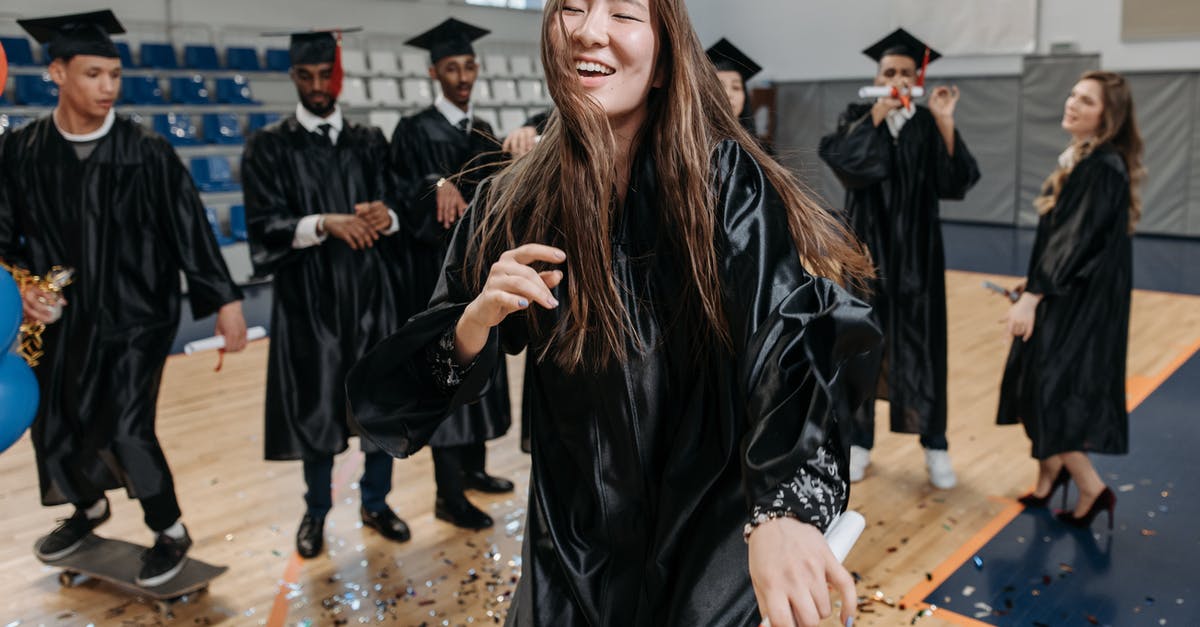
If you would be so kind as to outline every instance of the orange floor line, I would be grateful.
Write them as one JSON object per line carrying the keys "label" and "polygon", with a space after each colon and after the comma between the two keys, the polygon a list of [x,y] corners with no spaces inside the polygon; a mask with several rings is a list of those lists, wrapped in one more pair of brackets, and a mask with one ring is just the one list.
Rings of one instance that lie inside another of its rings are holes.
{"label": "orange floor line", "polygon": [[[302,570],[303,560],[293,548],[281,580],[279,589],[273,601],[272,608],[266,623],[267,627],[284,627],[288,615],[289,605],[287,596],[291,591],[293,586],[297,583]],[[364,458],[363,453],[359,452],[347,458],[334,472],[332,489],[332,502],[336,504],[340,496],[340,487],[348,482],[349,478],[361,465]]]}
{"label": "orange floor line", "polygon": [[[899,605],[903,607],[913,607],[919,610],[931,607],[923,600],[931,593],[944,583],[954,572],[997,534],[1024,509],[1018,502],[991,496],[992,500],[1010,502],[1009,506],[1000,512],[933,571],[929,580],[919,583],[901,598]],[[1128,410],[1132,411],[1194,355],[1200,350],[1200,338],[1180,353],[1163,369],[1151,376],[1129,376],[1126,385]],[[947,622],[970,627],[985,626],[989,624],[940,608],[936,612],[936,616]]]}

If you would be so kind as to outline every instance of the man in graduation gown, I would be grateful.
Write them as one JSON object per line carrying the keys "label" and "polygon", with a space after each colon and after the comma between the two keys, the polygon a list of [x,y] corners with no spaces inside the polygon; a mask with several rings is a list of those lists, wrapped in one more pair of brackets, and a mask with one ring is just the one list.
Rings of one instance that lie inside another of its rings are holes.
{"label": "man in graduation gown", "polygon": [[[340,79],[338,34],[324,31],[291,35],[291,76],[300,98],[294,114],[257,132],[246,143],[242,171],[250,248],[257,275],[273,275],[273,309],[265,411],[265,455],[268,460],[303,460],[307,507],[296,534],[297,552],[305,558],[315,557],[322,550],[324,520],[332,506],[331,479],[334,456],[346,449],[349,436],[343,382],[347,370],[376,343],[400,328],[411,305],[403,292],[403,266],[396,235],[401,225],[395,207],[395,183],[388,164],[388,145],[379,129],[346,122],[337,103]],[[362,440],[365,457],[361,486],[363,524],[393,541],[408,541],[410,530],[385,502],[391,486],[392,457]]]}
{"label": "man in graduation gown", "polygon": [[[962,199],[979,177],[978,167],[953,123],[958,88],[938,87],[932,91],[927,108],[902,98],[885,97],[872,104],[851,103],[840,117],[837,130],[821,139],[820,154],[846,187],[846,214],[858,237],[865,242],[876,265],[878,279],[872,287],[871,301],[885,334],[879,393],[889,401],[892,431],[919,434],[932,484],[941,489],[953,487],[957,480],[947,452],[947,330],[943,248],[939,217],[939,199]],[[901,28],[863,52],[879,63],[874,84],[904,90],[917,84],[918,69],[941,56]],[[859,416],[851,454],[851,480],[860,480],[867,466],[874,433],[874,406],[868,402]]]}
{"label": "man in graduation gown", "polygon": [[23,295],[26,317],[49,323],[43,336],[45,353],[35,370],[42,399],[31,431],[43,505],[73,504],[76,511],[34,547],[45,562],[63,558],[79,547],[86,536],[111,516],[105,491],[123,486],[143,507],[145,523],[156,533],[155,543],[143,556],[137,583],[147,586],[164,584],[181,570],[191,541],[184,527],[169,468],[155,433],[155,408],[161,376],[180,318],[180,272],[186,277],[188,298],[195,318],[217,315],[216,333],[226,337],[226,351],[242,350],[246,333],[238,288],[231,279],[190,176],[168,142],[112,110],[120,85],[120,56],[108,34],[125,32],[111,10],[19,21],[39,42],[49,43],[49,73],[61,92],[54,112],[6,136],[0,155],[0,259],[41,276],[57,264],[75,269],[75,281],[64,293],[66,303],[58,320],[51,308],[53,295],[31,287]]}
{"label": "man in graduation gown", "polygon": [[[447,250],[451,226],[464,214],[478,184],[495,170],[501,148],[489,124],[473,116],[471,93],[479,71],[471,42],[489,32],[451,18],[406,43],[429,51],[431,59],[430,76],[441,85],[434,105],[400,122],[392,135],[392,160],[400,179],[411,243],[409,247],[413,300],[423,311],[436,286]],[[438,492],[434,515],[463,528],[486,528],[494,524],[491,518],[468,501],[463,491],[468,488],[495,494],[513,490],[512,482],[488,475],[485,470],[486,441],[502,436],[510,426],[511,418],[506,371],[500,367],[495,373],[488,392],[477,403],[458,409],[441,427],[431,442]]]}

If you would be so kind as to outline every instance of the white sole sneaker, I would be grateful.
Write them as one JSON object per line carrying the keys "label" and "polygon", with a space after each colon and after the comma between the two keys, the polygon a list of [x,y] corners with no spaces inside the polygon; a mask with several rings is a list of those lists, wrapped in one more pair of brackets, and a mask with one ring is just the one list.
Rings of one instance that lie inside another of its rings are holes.
{"label": "white sole sneaker", "polygon": [[926,462],[931,484],[936,488],[945,490],[955,487],[957,483],[957,478],[947,451],[943,450],[925,449]]}
{"label": "white sole sneaker", "polygon": [[161,574],[145,579],[138,577],[135,581],[136,585],[147,588],[157,587],[166,583],[178,575],[182,570],[186,563],[188,558],[185,556],[182,560],[171,569]]}
{"label": "white sole sneaker", "polygon": [[853,444],[850,449],[849,472],[849,482],[854,483],[862,481],[865,476],[865,472],[870,463],[870,450]]}
{"label": "white sole sneaker", "polygon": [[59,551],[52,553],[45,553],[41,550],[40,545],[36,552],[38,558],[43,561],[54,561],[62,559],[76,551],[83,544],[85,537],[73,544]]}

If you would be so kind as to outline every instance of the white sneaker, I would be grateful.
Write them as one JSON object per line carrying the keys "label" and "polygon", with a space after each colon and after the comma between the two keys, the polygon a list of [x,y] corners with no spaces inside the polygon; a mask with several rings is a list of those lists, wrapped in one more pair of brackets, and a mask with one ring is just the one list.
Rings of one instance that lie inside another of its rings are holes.
{"label": "white sneaker", "polygon": [[850,449],[849,472],[849,479],[851,483],[857,483],[864,479],[866,469],[870,463],[870,449],[864,448],[853,444]]}
{"label": "white sneaker", "polygon": [[957,478],[947,451],[943,450],[925,449],[927,467],[930,477],[930,481],[933,486],[942,490],[953,488],[957,482]]}

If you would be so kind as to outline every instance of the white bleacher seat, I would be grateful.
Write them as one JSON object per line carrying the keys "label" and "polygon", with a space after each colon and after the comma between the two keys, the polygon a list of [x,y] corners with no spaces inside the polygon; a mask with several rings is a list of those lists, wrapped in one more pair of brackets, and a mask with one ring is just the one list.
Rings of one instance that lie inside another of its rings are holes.
{"label": "white bleacher seat", "polygon": [[511,76],[508,66],[508,60],[506,56],[501,54],[487,54],[482,57],[484,74],[490,78],[499,78]]}
{"label": "white bleacher seat", "polygon": [[371,103],[377,106],[394,107],[402,106],[403,102],[397,81],[393,78],[372,78],[369,83],[370,99]]}
{"label": "white bleacher seat", "polygon": [[387,140],[390,141],[393,133],[402,116],[399,111],[391,110],[371,110],[368,115],[368,124],[379,128]]}
{"label": "white bleacher seat", "polygon": [[407,78],[402,80],[402,91],[403,95],[402,102],[405,106],[424,107],[432,104],[434,98],[430,79],[412,78]]}
{"label": "white bleacher seat", "polygon": [[536,79],[524,79],[518,82],[518,94],[519,98],[518,102],[522,104],[539,104],[543,103],[543,86],[541,81]]}
{"label": "white bleacher seat", "polygon": [[483,79],[478,79],[474,85],[471,98],[473,103],[477,105],[487,106],[495,103],[490,86],[490,81]]}
{"label": "white bleacher seat", "polygon": [[526,113],[523,109],[513,108],[504,108],[499,111],[499,124],[496,130],[498,136],[504,137],[522,126],[527,119]]}
{"label": "white bleacher seat", "polygon": [[509,68],[512,75],[517,77],[528,78],[539,76],[539,74],[535,71],[532,57],[524,55],[516,55],[509,58]]}
{"label": "white bleacher seat", "polygon": [[368,59],[371,74],[379,76],[395,76],[398,72],[397,59],[395,53],[390,50],[370,51]]}
{"label": "white bleacher seat", "polygon": [[498,136],[503,137],[505,136],[500,131],[499,117],[497,110],[492,108],[480,108],[475,110],[475,116],[490,124]]}
{"label": "white bleacher seat", "polygon": [[521,102],[517,92],[516,81],[509,79],[491,80],[492,99],[495,104],[518,104]]}
{"label": "white bleacher seat", "polygon": [[368,73],[364,51],[342,48],[342,64],[343,70],[346,75],[364,75]]}
{"label": "white bleacher seat", "polygon": [[544,79],[545,73],[544,67],[542,63],[541,55],[537,55],[533,57],[533,68],[535,76],[540,77]]}
{"label": "white bleacher seat", "polygon": [[343,104],[350,107],[359,107],[368,105],[370,101],[367,95],[365,82],[362,78],[354,77],[344,77],[342,92],[339,97],[339,101]]}
{"label": "white bleacher seat", "polygon": [[404,76],[413,77],[420,77],[428,75],[429,57],[428,53],[410,52],[403,52],[400,58],[400,69]]}

